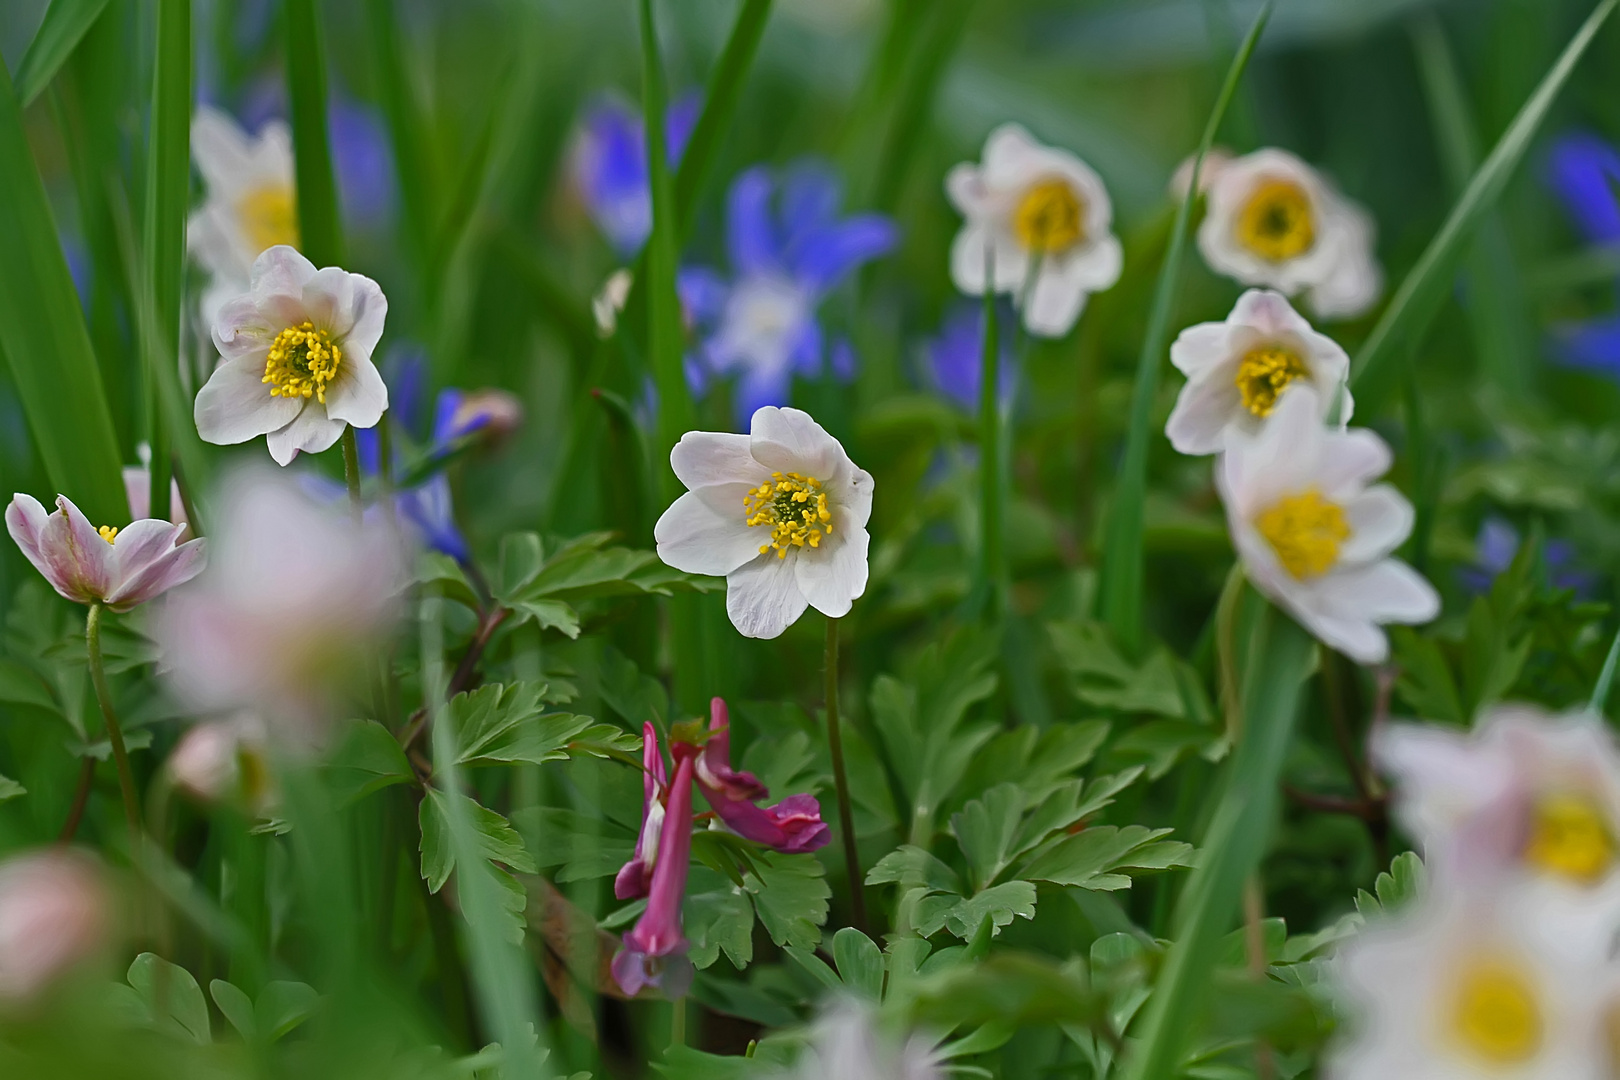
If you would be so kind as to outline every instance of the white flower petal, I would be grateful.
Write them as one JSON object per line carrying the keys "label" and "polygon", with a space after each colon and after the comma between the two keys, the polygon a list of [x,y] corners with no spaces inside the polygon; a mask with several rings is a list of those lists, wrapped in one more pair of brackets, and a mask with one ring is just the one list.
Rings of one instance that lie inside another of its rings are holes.
{"label": "white flower petal", "polygon": [[342,342],[354,324],[357,305],[355,276],[338,267],[327,267],[316,270],[302,285],[301,299],[305,317],[318,329],[326,331],[335,341]]}
{"label": "white flower petal", "polygon": [[841,467],[848,464],[848,459],[839,443],[807,413],[797,409],[766,406],[756,411],[751,420],[750,448],[753,457],[769,471],[793,471],[826,482],[841,474]]}
{"label": "white flower petal", "polygon": [[218,367],[198,394],[194,407],[194,417],[200,437],[205,441],[218,445],[237,444],[284,427],[297,417],[303,406],[302,399],[271,397],[270,387],[263,383],[265,356],[248,354],[232,359]]}
{"label": "white flower petal", "polygon": [[252,294],[246,293],[230,297],[219,308],[211,322],[213,342],[222,357],[228,361],[248,356],[256,356],[261,370],[270,343],[285,325],[272,325],[260,308]]}
{"label": "white flower petal", "polygon": [[1406,563],[1393,559],[1385,559],[1368,566],[1335,574],[1335,591],[1349,607],[1381,623],[1418,624],[1433,620],[1440,612],[1440,597],[1431,584]]}
{"label": "white flower petal", "polygon": [[253,298],[267,324],[280,324],[275,330],[298,325],[308,318],[304,303],[304,285],[317,273],[313,264],[295,249],[286,245],[277,245],[262,252],[253,263],[251,289]]}
{"label": "white flower petal", "polygon": [[1198,378],[1190,379],[1182,388],[1166,425],[1166,434],[1174,449],[1185,455],[1203,455],[1219,452],[1223,447],[1227,430],[1243,409],[1240,392],[1228,372],[1217,370]]}
{"label": "white flower petal", "polygon": [[363,429],[371,428],[379,422],[389,403],[387,386],[376,367],[368,357],[345,352],[337,378],[327,389],[326,416],[333,420],[345,422],[356,428]]}
{"label": "white flower petal", "polygon": [[744,484],[753,487],[769,478],[770,470],[755,460],[751,452],[751,435],[694,431],[685,434],[671,451],[670,460],[675,475],[687,488],[692,490],[718,484]]}
{"label": "white flower petal", "polygon": [[353,308],[350,319],[350,329],[345,333],[343,344],[346,351],[371,357],[384,331],[388,308],[386,298],[378,284],[368,277],[358,274],[350,274],[353,290]]}
{"label": "white flower petal", "polygon": [[809,604],[829,617],[840,617],[848,613],[854,600],[864,593],[868,578],[869,535],[863,527],[835,535],[835,542],[819,550],[801,550],[794,562],[794,570],[798,585]]}
{"label": "white flower petal", "polygon": [[1021,289],[1029,268],[1029,255],[999,223],[969,217],[953,240],[950,256],[952,282],[960,291],[972,295],[982,295],[986,288],[987,254],[994,263],[990,268],[996,293],[1015,293]]}
{"label": "white flower petal", "polygon": [[1081,265],[1077,261],[1066,265],[1041,264],[1035,284],[1030,290],[1026,308],[1022,313],[1026,328],[1033,334],[1044,337],[1060,337],[1068,333],[1078,319],[1085,303],[1087,292],[1081,284],[1076,269]]}
{"label": "white flower petal", "polygon": [[51,515],[50,542],[62,544],[66,562],[72,567],[70,580],[79,593],[78,599],[98,599],[106,597],[116,583],[118,575],[117,558],[112,547],[74,503],[65,496],[59,495],[56,503],[61,516]]}
{"label": "white flower petal", "polygon": [[976,218],[985,214],[990,197],[984,186],[980,168],[974,163],[958,163],[947,172],[945,183],[946,194],[955,208],[965,217]]}
{"label": "white flower petal", "polygon": [[1339,558],[1343,563],[1352,564],[1363,563],[1382,558],[1396,549],[1410,534],[1414,521],[1414,513],[1411,503],[1392,486],[1381,484],[1368,489],[1346,503],[1344,509],[1351,532],[1350,538],[1340,547]]}
{"label": "white flower petal", "polygon": [[982,157],[984,183],[991,191],[1005,191],[1018,189],[1041,175],[1046,164],[1042,156],[1043,146],[1020,124],[1008,121],[994,129],[987,138]]}
{"label": "white flower petal", "polygon": [[828,485],[829,501],[833,504],[835,515],[834,526],[838,529],[848,530],[865,529],[870,517],[874,487],[874,481],[871,473],[850,464],[850,468],[836,481]]}
{"label": "white flower petal", "polygon": [[754,486],[747,483],[727,483],[706,486],[681,495],[659,518],[654,533],[659,558],[668,565],[687,573],[724,576],[760,555],[759,547],[770,539],[770,530],[763,526],[751,529],[745,522],[743,497]]}
{"label": "white flower petal", "polygon": [[319,453],[337,443],[347,425],[344,421],[329,419],[325,409],[310,398],[303,403],[302,411],[288,424],[268,434],[267,446],[272,457],[279,465],[287,465],[301,452]]}
{"label": "white flower petal", "polygon": [[239,194],[257,171],[254,152],[248,135],[229,115],[214,107],[203,104],[196,111],[192,121],[190,139],[191,153],[211,197],[229,199]]}
{"label": "white flower petal", "polygon": [[767,639],[777,637],[802,615],[809,602],[797,583],[793,555],[780,559],[774,551],[759,556],[727,575],[727,612],[735,628],[745,637]]}

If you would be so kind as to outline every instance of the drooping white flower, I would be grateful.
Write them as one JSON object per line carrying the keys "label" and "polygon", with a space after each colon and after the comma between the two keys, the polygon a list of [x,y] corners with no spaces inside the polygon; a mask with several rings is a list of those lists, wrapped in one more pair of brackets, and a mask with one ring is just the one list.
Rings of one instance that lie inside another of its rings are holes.
{"label": "drooping white flower", "polygon": [[398,617],[408,561],[395,532],[379,521],[356,522],[346,508],[318,504],[293,480],[264,469],[251,469],[228,479],[213,542],[213,564],[194,586],[171,597],[152,624],[170,683],[180,700],[199,713],[232,714],[244,709],[262,716],[272,736],[297,743],[319,739],[321,723],[331,720],[350,690],[365,683],[375,654]]}
{"label": "drooping white flower", "polygon": [[66,496],[58,496],[56,510],[50,513],[31,495],[17,493],[4,514],[9,533],[29,560],[61,596],[82,604],[100,604],[123,613],[194,577],[204,569],[207,542],[200,538],[181,543],[188,527],[154,519],[140,519],[125,527],[95,526]]}
{"label": "drooping white flower", "polygon": [[1231,537],[1251,582],[1323,642],[1361,663],[1382,662],[1389,647],[1381,623],[1424,623],[1439,613],[1439,596],[1430,584],[1409,566],[1389,556],[1410,532],[1414,517],[1410,503],[1389,484],[1367,485],[1388,470],[1392,455],[1379,436],[1367,430],[1333,431],[1324,427],[1315,388],[1303,382],[1286,390],[1269,420],[1254,435],[1240,429],[1230,430],[1214,476],[1226,509]]}
{"label": "drooping white flower", "polygon": [[71,850],[53,849],[14,856],[0,863],[0,1005],[19,1006],[33,999],[66,973],[106,947],[113,923],[111,898],[98,865],[86,854]]}
{"label": "drooping white flower", "polygon": [[227,720],[213,720],[194,725],[185,732],[165,764],[170,779],[179,790],[204,803],[228,803],[260,816],[267,813],[278,798],[268,759],[268,734],[261,719],[256,714],[244,713]]}
{"label": "drooping white flower", "polygon": [[671,451],[671,467],[688,490],[665,511],[654,528],[658,554],[668,565],[689,573],[727,577],[727,614],[744,637],[776,638],[809,606],[835,618],[846,614],[865,589],[873,478],[850,460],[840,443],[803,411],[765,406],[753,414],[750,435],[689,431]]}
{"label": "drooping white flower", "polygon": [[852,1000],[840,1000],[828,1008],[812,1027],[808,1046],[792,1070],[780,1075],[782,1080],[943,1080],[942,1060],[932,1041],[920,1035],[914,1035],[903,1041],[894,1034],[881,1028],[871,1006]]}
{"label": "drooping white flower", "polygon": [[292,247],[272,247],[255,260],[250,291],[224,303],[213,328],[213,339],[224,360],[197,396],[194,413],[201,438],[215,444],[236,444],[265,434],[271,456],[281,465],[290,463],[299,451],[320,452],[337,442],[347,424],[361,429],[375,426],[388,406],[388,390],[371,357],[384,329],[388,302],[373,280],[332,266],[318,270]]}
{"label": "drooping white flower", "polygon": [[1290,296],[1304,292],[1317,318],[1350,318],[1369,310],[1382,291],[1382,273],[1374,254],[1375,227],[1370,214],[1341,194],[1328,179],[1288,151],[1269,147],[1222,164],[1207,186],[1207,213],[1198,233],[1199,248],[1211,268],[1246,285],[1272,287]]}
{"label": "drooping white flower", "polygon": [[[1074,154],[1038,143],[1022,126],[1011,123],[996,128],[987,139],[981,163],[958,163],[946,177],[946,190],[953,203],[966,219],[951,248],[951,275],[958,290],[981,296],[986,288],[987,254],[995,291],[1011,294],[1015,301],[1026,305],[1022,318],[1031,333],[1056,337],[1067,333],[1079,317],[1088,294],[1112,287],[1122,270],[1122,246],[1112,231],[1112,204],[1100,177]],[[1032,287],[1026,282],[1033,267],[1038,276]]]}
{"label": "drooping white flower", "polygon": [[1603,936],[1580,942],[1538,889],[1512,887],[1482,892],[1435,889],[1414,908],[1374,925],[1343,945],[1335,965],[1352,1010],[1345,1037],[1326,1056],[1324,1076],[1332,1080],[1606,1080],[1614,1075],[1613,1027],[1620,998],[1620,970],[1609,959],[1609,942]]}
{"label": "drooping white flower", "polygon": [[1187,378],[1166,426],[1166,434],[1177,452],[1194,455],[1220,452],[1228,430],[1234,426],[1253,433],[1272,412],[1285,389],[1300,379],[1314,386],[1326,421],[1338,402],[1337,416],[1342,427],[1351,417],[1352,401],[1345,385],[1350,359],[1337,343],[1312,328],[1278,292],[1256,289],[1245,292],[1225,321],[1198,324],[1183,330],[1170,348],[1170,360]]}

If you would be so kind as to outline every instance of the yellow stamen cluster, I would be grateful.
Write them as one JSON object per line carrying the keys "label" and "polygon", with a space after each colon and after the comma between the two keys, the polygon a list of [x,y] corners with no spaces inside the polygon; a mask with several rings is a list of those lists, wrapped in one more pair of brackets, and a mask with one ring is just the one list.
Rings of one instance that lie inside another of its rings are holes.
{"label": "yellow stamen cluster", "polygon": [[1254,416],[1263,418],[1270,415],[1281,392],[1292,382],[1309,374],[1301,358],[1292,352],[1276,346],[1266,346],[1249,351],[1241,361],[1235,382],[1240,392],[1243,406]]}
{"label": "yellow stamen cluster", "polygon": [[1270,180],[1261,184],[1250,197],[1240,213],[1236,225],[1237,238],[1241,244],[1267,260],[1282,261],[1298,257],[1312,247],[1315,239],[1314,216],[1310,196],[1299,184],[1286,180]]}
{"label": "yellow stamen cluster", "polygon": [[1534,807],[1529,836],[1523,855],[1526,861],[1542,870],[1590,885],[1608,873],[1615,861],[1616,846],[1604,812],[1590,799],[1578,795],[1558,794],[1542,798]]}
{"label": "yellow stamen cluster", "polygon": [[325,404],[327,387],[337,375],[342,358],[342,350],[333,343],[326,331],[314,328],[307,320],[298,327],[289,327],[280,332],[272,343],[267,356],[263,383],[271,384],[271,397],[316,397],[321,404]]}
{"label": "yellow stamen cluster", "polygon": [[1080,243],[1084,238],[1084,204],[1079,194],[1068,181],[1058,178],[1048,178],[1034,184],[1026,190],[1013,213],[1013,229],[1022,245],[1028,250],[1045,254],[1058,254]]}
{"label": "yellow stamen cluster", "polygon": [[260,251],[282,244],[296,247],[300,241],[295,196],[291,185],[272,184],[250,190],[237,202],[237,210],[243,231],[250,244]]}
{"label": "yellow stamen cluster", "polygon": [[1351,536],[1351,530],[1342,507],[1326,498],[1315,487],[1298,494],[1284,497],[1262,512],[1254,520],[1255,527],[1271,546],[1287,572],[1296,579],[1316,577],[1331,569],[1337,561],[1341,544]]}
{"label": "yellow stamen cluster", "polygon": [[1516,964],[1492,959],[1473,963],[1464,970],[1457,982],[1450,1016],[1453,1034],[1460,1046],[1488,1064],[1499,1066],[1515,1065],[1529,1060],[1539,1051],[1543,1040],[1543,1021],[1537,988],[1529,974]]}
{"label": "yellow stamen cluster", "polygon": [[110,545],[114,543],[116,536],[119,531],[118,527],[104,525],[98,528],[99,535]]}
{"label": "yellow stamen cluster", "polygon": [[744,495],[746,524],[751,527],[771,527],[771,540],[759,547],[760,554],[775,549],[779,558],[785,558],[790,547],[819,547],[825,536],[833,531],[832,517],[827,498],[818,479],[793,472],[776,471],[771,479]]}

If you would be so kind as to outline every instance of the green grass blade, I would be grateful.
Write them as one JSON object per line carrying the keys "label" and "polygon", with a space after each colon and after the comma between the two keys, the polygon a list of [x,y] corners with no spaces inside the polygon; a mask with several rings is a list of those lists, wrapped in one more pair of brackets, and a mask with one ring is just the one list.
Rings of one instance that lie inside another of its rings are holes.
{"label": "green grass blade", "polygon": [[1358,406],[1370,408],[1382,388],[1384,371],[1403,340],[1416,339],[1426,327],[1449,288],[1453,267],[1463,245],[1505,188],[1554,101],[1595,36],[1616,7],[1616,0],[1602,0],[1587,18],[1509,125],[1454,205],[1445,222],[1402,283],[1352,363],[1351,386],[1358,398]]}
{"label": "green grass blade", "polygon": [[678,237],[683,241],[689,236],[695,218],[698,196],[707,178],[722,138],[730,128],[740,102],[742,85],[751,68],[771,12],[772,0],[745,0],[707,83],[703,108],[689,138],[674,180],[673,195],[680,226]]}
{"label": "green grass blade", "polygon": [[408,72],[404,44],[392,0],[367,0],[365,10],[380,101],[387,125],[398,179],[404,230],[415,247],[418,259],[428,257],[432,242],[432,223],[437,220],[434,165],[425,145],[426,126]]}
{"label": "green grass blade", "polygon": [[1604,714],[1615,676],[1617,665],[1620,665],[1620,631],[1616,632],[1588,705],[1589,711],[1600,715]]}
{"label": "green grass blade", "polygon": [[999,367],[1000,355],[993,282],[988,282],[983,297],[979,415],[980,491],[980,561],[977,580],[971,594],[970,607],[975,613],[982,612],[987,604],[992,617],[999,617],[1003,609],[1004,529],[1005,492],[1001,454],[1003,446]]}
{"label": "green grass blade", "polygon": [[16,94],[23,108],[27,107],[42,93],[107,6],[108,0],[52,0],[39,29],[18,66],[15,84]]}
{"label": "green grass blade", "polygon": [[328,135],[327,84],[322,35],[313,0],[286,0],[284,21],[286,74],[295,157],[296,192],[301,250],[317,267],[341,266],[344,260],[343,237]]}
{"label": "green grass blade", "polygon": [[1250,661],[1245,682],[1243,728],[1220,803],[1208,829],[1198,865],[1189,878],[1177,907],[1174,940],[1141,1021],[1135,1026],[1135,1051],[1125,1065],[1124,1080],[1167,1080],[1176,1075],[1191,1024],[1208,989],[1222,939],[1231,929],[1245,879],[1255,870],[1270,838],[1282,766],[1289,744],[1303,684],[1309,672],[1315,643],[1298,626],[1268,608],[1262,615],[1251,642]]}
{"label": "green grass blade", "polygon": [[1272,7],[1268,2],[1260,11],[1234,57],[1201,138],[1191,184],[1177,212],[1167,252],[1156,287],[1150,318],[1139,356],[1125,448],[1106,533],[1102,564],[1101,612],[1123,646],[1132,651],[1139,648],[1143,633],[1142,598],[1144,564],[1142,537],[1151,419],[1161,369],[1169,342],[1170,327],[1193,205],[1198,196],[1198,179],[1205,158],[1269,16]]}
{"label": "green grass blade", "polygon": [[31,432],[52,485],[75,501],[91,519],[100,523],[122,523],[129,517],[114,426],[84,317],[62,249],[45,189],[26,138],[19,104],[4,65],[0,64],[0,198],[0,285],[0,350],[7,358]]}
{"label": "green grass blade", "polygon": [[928,127],[928,120],[940,86],[964,36],[976,0],[951,0],[933,4],[932,19],[899,89],[878,163],[872,193],[872,203],[879,210],[893,213],[899,201],[906,172]]}
{"label": "green grass blade", "polygon": [[162,378],[160,370],[177,368],[185,249],[185,221],[190,183],[189,136],[192,106],[191,0],[161,0],[158,10],[157,48],[154,68],[144,224],[145,279],[151,302],[151,332],[141,335],[152,404],[150,420],[151,466],[151,516],[160,519],[170,518],[170,425],[160,396],[178,388]]}

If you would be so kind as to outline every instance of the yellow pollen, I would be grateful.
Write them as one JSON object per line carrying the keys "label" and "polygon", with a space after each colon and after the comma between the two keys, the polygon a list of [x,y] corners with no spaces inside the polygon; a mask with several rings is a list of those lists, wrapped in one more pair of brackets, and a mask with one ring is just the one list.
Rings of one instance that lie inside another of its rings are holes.
{"label": "yellow pollen", "polygon": [[280,332],[272,343],[267,356],[263,383],[271,384],[271,397],[315,397],[324,406],[328,386],[337,375],[342,358],[342,350],[333,343],[326,331],[316,329],[307,320],[298,327],[289,327]]}
{"label": "yellow pollen", "polygon": [[1606,874],[1615,863],[1616,847],[1604,814],[1590,799],[1575,795],[1559,794],[1542,798],[1533,808],[1529,839],[1522,856],[1529,863],[1544,871],[1572,879],[1583,884],[1591,884]]}
{"label": "yellow pollen", "polygon": [[104,525],[98,528],[99,535],[110,545],[114,543],[117,534],[119,530],[118,527]]}
{"label": "yellow pollen", "polygon": [[1078,192],[1065,179],[1049,178],[1034,184],[1027,189],[1013,213],[1013,228],[1022,245],[1029,250],[1046,254],[1058,254],[1082,242],[1084,238],[1084,204]]}
{"label": "yellow pollen", "polygon": [[237,209],[243,231],[257,251],[284,244],[296,247],[300,239],[294,190],[288,185],[272,184],[250,190],[238,201]]}
{"label": "yellow pollen", "polygon": [[1456,986],[1451,1013],[1452,1033],[1463,1048],[1490,1065],[1504,1066],[1524,1063],[1540,1050],[1543,1036],[1543,1023],[1537,989],[1529,975],[1519,965],[1492,959],[1473,963],[1462,972]]}
{"label": "yellow pollen", "polygon": [[1299,184],[1286,180],[1268,180],[1258,187],[1240,212],[1236,226],[1237,238],[1241,244],[1268,261],[1283,261],[1297,257],[1311,248],[1315,240],[1313,210],[1309,195]]}
{"label": "yellow pollen", "polygon": [[1284,497],[1259,514],[1254,520],[1254,525],[1271,546],[1286,570],[1296,579],[1316,577],[1331,569],[1337,561],[1341,544],[1350,537],[1351,531],[1342,507],[1326,498],[1314,487],[1299,494]]}
{"label": "yellow pollen", "polygon": [[772,479],[745,494],[744,503],[747,525],[751,527],[771,527],[771,540],[758,548],[761,555],[775,548],[778,558],[785,558],[790,546],[818,548],[825,536],[833,531],[832,514],[819,480],[793,472],[772,473]]}
{"label": "yellow pollen", "polygon": [[1242,359],[1235,381],[1240,392],[1243,406],[1254,416],[1265,418],[1270,415],[1282,390],[1295,380],[1308,375],[1308,371],[1300,357],[1288,350],[1273,345],[1250,350]]}

